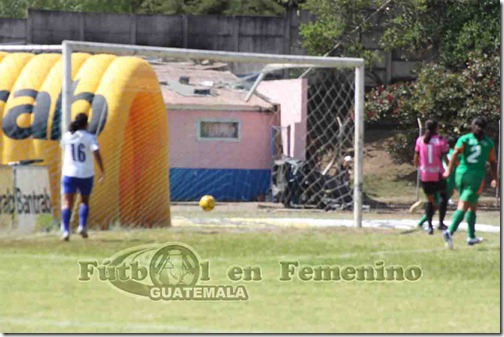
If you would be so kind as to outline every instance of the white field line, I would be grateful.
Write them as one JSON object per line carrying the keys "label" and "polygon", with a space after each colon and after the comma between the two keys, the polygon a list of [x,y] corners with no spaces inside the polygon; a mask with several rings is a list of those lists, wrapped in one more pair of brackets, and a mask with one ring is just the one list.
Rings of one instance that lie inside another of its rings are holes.
{"label": "white field line", "polygon": [[76,321],[64,320],[58,321],[43,319],[19,318],[7,317],[0,318],[0,329],[5,329],[1,324],[10,324],[23,325],[29,327],[36,327],[38,333],[41,326],[61,328],[88,328],[91,330],[97,328],[109,328],[124,331],[163,331],[168,332],[172,331],[183,332],[211,332],[203,328],[199,329],[193,327],[176,325],[149,323],[120,323],[104,322],[82,321]]}
{"label": "white field line", "polygon": [[[210,218],[188,218],[174,216],[172,223],[174,227],[194,226],[209,227],[257,228],[276,227],[311,228],[348,227],[354,227],[354,221],[347,219],[326,219],[304,218]],[[362,224],[364,228],[379,228],[409,230],[417,227],[417,220],[404,219],[402,220],[363,220]],[[481,224],[476,224],[476,230],[481,232],[496,233],[500,233],[500,226]],[[459,225],[459,230],[467,231],[467,223],[464,222]],[[437,222],[433,222],[433,226],[437,226]]]}

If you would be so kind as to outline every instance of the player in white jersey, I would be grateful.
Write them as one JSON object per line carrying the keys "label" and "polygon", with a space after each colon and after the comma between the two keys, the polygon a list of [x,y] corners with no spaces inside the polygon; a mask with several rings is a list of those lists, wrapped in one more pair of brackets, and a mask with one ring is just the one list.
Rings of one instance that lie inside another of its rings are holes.
{"label": "player in white jersey", "polygon": [[62,192],[63,196],[62,205],[62,239],[68,242],[70,234],[70,224],[71,214],[76,193],[79,192],[81,196],[81,203],[79,209],[79,223],[78,232],[84,238],[88,237],[86,226],[89,213],[89,199],[92,191],[95,172],[94,171],[94,158],[97,162],[100,169],[99,183],[103,181],[105,172],[97,141],[95,136],[87,131],[87,115],[83,113],[79,113],[71,124],[68,132],[65,133],[62,139],[62,143],[64,154],[62,174]]}

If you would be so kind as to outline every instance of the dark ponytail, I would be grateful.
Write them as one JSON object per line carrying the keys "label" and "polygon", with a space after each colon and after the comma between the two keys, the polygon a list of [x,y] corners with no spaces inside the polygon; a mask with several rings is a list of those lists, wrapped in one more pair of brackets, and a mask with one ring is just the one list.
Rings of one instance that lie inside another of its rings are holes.
{"label": "dark ponytail", "polygon": [[437,130],[438,124],[438,123],[436,120],[430,119],[425,122],[425,129],[426,129],[424,138],[423,140],[425,144],[429,143],[433,135],[435,135]]}
{"label": "dark ponytail", "polygon": [[70,125],[69,130],[72,134],[77,131],[80,130],[86,130],[87,128],[88,122],[88,118],[86,114],[84,113],[79,113],[74,120]]}
{"label": "dark ponytail", "polygon": [[480,140],[484,137],[485,133],[484,131],[486,127],[487,123],[487,122],[486,118],[482,117],[477,117],[475,118],[474,118],[471,125],[472,131],[472,132],[478,140]]}

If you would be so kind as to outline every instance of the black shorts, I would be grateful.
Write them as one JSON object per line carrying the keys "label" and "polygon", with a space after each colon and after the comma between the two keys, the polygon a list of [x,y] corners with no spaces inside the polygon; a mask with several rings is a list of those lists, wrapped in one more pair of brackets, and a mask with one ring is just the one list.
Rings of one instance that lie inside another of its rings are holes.
{"label": "black shorts", "polygon": [[447,185],[447,183],[445,179],[440,179],[439,181],[435,182],[421,182],[425,194],[430,195],[434,194],[436,192],[446,193]]}

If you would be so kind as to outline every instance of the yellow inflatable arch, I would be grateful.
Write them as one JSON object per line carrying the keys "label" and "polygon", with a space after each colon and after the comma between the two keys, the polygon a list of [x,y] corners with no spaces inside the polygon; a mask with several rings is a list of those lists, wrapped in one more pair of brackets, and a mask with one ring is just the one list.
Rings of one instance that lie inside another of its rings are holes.
{"label": "yellow inflatable arch", "polygon": [[[106,169],[105,182],[101,184],[95,183],[91,201],[90,225],[107,228],[110,223],[118,221],[123,225],[170,225],[169,196],[168,122],[162,94],[154,71],[146,61],[135,57],[120,57],[105,54],[93,55],[75,52],[72,56],[73,80],[72,119],[80,112],[88,113],[89,131],[98,135],[98,140]],[[2,165],[17,160],[43,159],[49,170],[54,215],[59,218],[60,214],[61,151],[59,143],[61,135],[60,125],[61,115],[62,62],[61,54],[0,53],[0,112],[1,118],[0,144]]]}

